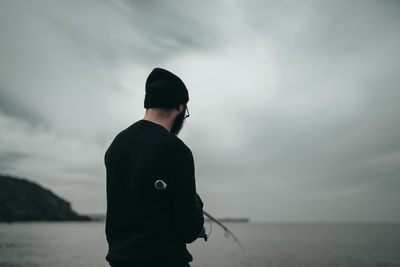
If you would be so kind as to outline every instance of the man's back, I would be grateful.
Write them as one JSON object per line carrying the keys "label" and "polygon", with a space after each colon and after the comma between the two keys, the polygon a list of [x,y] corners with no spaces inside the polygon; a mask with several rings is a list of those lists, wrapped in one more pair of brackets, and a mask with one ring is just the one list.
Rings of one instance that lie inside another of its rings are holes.
{"label": "man's back", "polygon": [[[117,135],[107,151],[105,157],[105,161],[107,176],[107,204],[106,235],[109,246],[109,251],[106,258],[111,264],[160,261],[165,262],[191,262],[192,257],[186,248],[186,243],[191,243],[196,239],[201,231],[204,221],[202,210],[203,205],[196,193],[195,185],[193,156],[189,148],[178,138],[162,126],[147,120],[140,120]],[[166,190],[159,190],[154,187],[157,180],[163,180],[167,185]]]}

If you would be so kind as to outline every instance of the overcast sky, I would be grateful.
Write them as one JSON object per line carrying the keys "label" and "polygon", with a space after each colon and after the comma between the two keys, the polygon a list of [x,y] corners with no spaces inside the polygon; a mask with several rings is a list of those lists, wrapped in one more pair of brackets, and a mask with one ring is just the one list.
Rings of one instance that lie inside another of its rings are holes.
{"label": "overcast sky", "polygon": [[29,1],[3,0],[0,4],[0,173],[26,177],[43,185],[71,202],[74,209],[83,213],[106,212],[104,153],[116,134],[144,116],[144,86],[146,78],[154,67],[166,68],[181,77],[189,91],[190,116],[179,136],[192,150],[195,160],[197,189],[204,201],[205,209],[217,217],[246,216],[255,221],[400,221],[398,206],[400,202],[400,52],[400,5],[398,1],[153,1],[55,1],[51,0]]}

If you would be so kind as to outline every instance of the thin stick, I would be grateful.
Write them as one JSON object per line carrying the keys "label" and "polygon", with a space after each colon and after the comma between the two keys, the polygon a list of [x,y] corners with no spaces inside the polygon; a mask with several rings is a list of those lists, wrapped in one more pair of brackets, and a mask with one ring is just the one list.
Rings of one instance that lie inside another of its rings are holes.
{"label": "thin stick", "polygon": [[232,231],[231,231],[223,224],[218,220],[212,216],[207,212],[203,210],[203,214],[207,216],[210,219],[216,223],[221,227],[223,228],[225,232],[232,236],[233,239],[235,243],[237,243],[242,250],[244,250],[244,249],[241,243],[238,239],[233,233]]}

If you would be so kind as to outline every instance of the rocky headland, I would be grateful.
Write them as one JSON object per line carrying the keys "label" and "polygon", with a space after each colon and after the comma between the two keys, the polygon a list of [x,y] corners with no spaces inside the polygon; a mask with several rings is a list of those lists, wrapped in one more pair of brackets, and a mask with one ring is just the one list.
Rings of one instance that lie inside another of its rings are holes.
{"label": "rocky headland", "polygon": [[69,202],[56,195],[49,190],[36,183],[23,178],[19,178],[6,175],[0,175],[0,222],[36,221],[90,221],[91,219],[87,216],[81,215],[72,210]]}

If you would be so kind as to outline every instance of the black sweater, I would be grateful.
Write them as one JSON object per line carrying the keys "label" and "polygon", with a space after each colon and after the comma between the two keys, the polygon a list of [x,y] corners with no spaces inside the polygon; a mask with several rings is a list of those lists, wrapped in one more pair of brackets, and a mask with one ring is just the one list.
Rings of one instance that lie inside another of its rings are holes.
{"label": "black sweater", "polygon": [[[196,192],[194,164],[192,152],[180,139],[159,124],[145,120],[139,120],[117,135],[105,153],[106,178],[107,194],[106,236],[109,247],[106,259],[110,264],[159,261],[186,262],[192,261],[192,257],[186,248],[186,243],[190,243],[197,239],[204,223],[204,219],[202,210],[203,204]],[[167,185],[166,190],[157,190],[154,182],[158,180],[164,181]]]}

